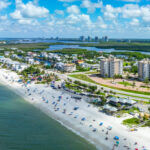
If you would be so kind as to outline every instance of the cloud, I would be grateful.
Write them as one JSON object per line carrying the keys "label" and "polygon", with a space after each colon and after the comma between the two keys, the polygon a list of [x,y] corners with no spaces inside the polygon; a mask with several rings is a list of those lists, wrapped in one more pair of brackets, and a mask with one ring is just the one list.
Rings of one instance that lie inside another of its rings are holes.
{"label": "cloud", "polygon": [[94,13],[97,8],[101,8],[103,4],[102,1],[96,2],[98,3],[93,3],[89,0],[83,0],[81,6],[83,8],[87,8],[88,9],[88,13]]}
{"label": "cloud", "polygon": [[74,5],[71,6],[67,8],[67,12],[71,14],[79,14],[80,12],[80,10],[78,6]]}
{"label": "cloud", "polygon": [[139,5],[128,4],[123,7],[122,8],[122,14],[124,18],[130,18],[139,17],[141,14],[141,10],[139,6]]}
{"label": "cloud", "polygon": [[19,18],[40,18],[45,17],[49,14],[49,10],[43,7],[38,6],[36,5],[32,2],[31,1],[26,4],[22,3],[22,1],[20,0],[16,0],[16,8],[15,12],[14,12],[10,14],[12,17],[12,18],[16,18],[14,19]]}
{"label": "cloud", "polygon": [[138,26],[139,24],[139,20],[135,18],[131,20],[133,21],[130,22],[130,25],[134,26]]}
{"label": "cloud", "polygon": [[144,21],[146,22],[150,22],[150,5],[140,6],[137,4],[127,4],[122,7],[113,7],[112,5],[108,5],[104,6],[102,11],[104,15],[105,19],[107,19],[111,20],[119,18],[123,19],[127,19],[140,18]]}
{"label": "cloud", "polygon": [[34,2],[31,2],[31,1],[26,4],[23,3],[22,0],[16,0],[16,10],[12,13],[10,15],[12,18],[18,20],[18,23],[23,24],[29,24],[34,23],[34,25],[36,21],[34,21],[38,18],[43,18],[48,16],[49,12],[49,10],[43,7],[41,7],[37,5],[34,4],[35,0]]}
{"label": "cloud", "polygon": [[59,15],[64,15],[64,11],[62,10],[55,10],[55,13]]}
{"label": "cloud", "polygon": [[110,5],[106,5],[103,11],[104,15],[105,18],[110,20],[115,19],[116,19],[118,15],[121,11],[121,8],[120,7],[116,8],[115,8]]}
{"label": "cloud", "polygon": [[0,0],[0,10],[7,8],[11,3],[8,2],[4,0]]}
{"label": "cloud", "polygon": [[137,2],[137,3],[141,1],[142,0],[123,0],[121,1],[130,2]]}
{"label": "cloud", "polygon": [[65,24],[68,24],[72,26],[74,25],[79,27],[82,28],[80,27],[89,28],[90,29],[94,27],[94,25],[91,20],[89,15],[85,14],[81,14],[75,15],[77,14],[72,14],[67,17],[65,22],[67,23]]}
{"label": "cloud", "polygon": [[97,26],[103,29],[106,29],[107,28],[107,24],[105,24],[103,19],[100,15],[99,17],[98,15]]}

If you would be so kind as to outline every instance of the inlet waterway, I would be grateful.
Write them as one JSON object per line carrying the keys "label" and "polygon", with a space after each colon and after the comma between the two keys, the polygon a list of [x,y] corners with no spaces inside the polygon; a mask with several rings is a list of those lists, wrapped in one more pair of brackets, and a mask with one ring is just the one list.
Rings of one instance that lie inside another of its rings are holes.
{"label": "inlet waterway", "polygon": [[150,52],[136,51],[122,50],[116,50],[112,48],[110,49],[105,49],[94,47],[85,47],[78,45],[52,45],[46,50],[50,51],[55,50],[70,49],[84,49],[92,51],[104,52],[108,53],[115,52],[141,52],[139,53],[150,55]]}
{"label": "inlet waterway", "polygon": [[2,85],[0,85],[0,150],[96,150],[95,146],[91,144],[79,136],[75,134],[61,125],[59,123],[52,119],[47,116],[39,110],[24,100],[22,98],[6,87]]}

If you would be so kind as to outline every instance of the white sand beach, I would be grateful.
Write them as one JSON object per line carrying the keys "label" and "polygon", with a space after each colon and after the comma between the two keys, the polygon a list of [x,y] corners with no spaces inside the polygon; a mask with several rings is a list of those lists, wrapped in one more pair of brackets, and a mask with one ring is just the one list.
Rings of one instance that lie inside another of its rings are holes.
{"label": "white sand beach", "polygon": [[[0,69],[0,82],[10,88],[16,93],[24,98],[24,99],[38,108],[47,115],[58,121],[63,125],[74,132],[86,139],[95,145],[96,145],[97,149],[104,150],[113,150],[113,145],[117,142],[114,139],[115,135],[119,137],[119,146],[114,148],[116,150],[126,150],[128,149],[135,150],[136,147],[139,150],[150,150],[150,128],[147,127],[143,128],[138,128],[138,131],[132,132],[125,126],[120,123],[126,118],[116,118],[112,116],[109,116],[101,112],[99,112],[98,108],[93,106],[86,102],[84,98],[80,101],[76,101],[75,99],[71,98],[72,94],[61,90],[56,90],[51,88],[46,85],[33,84],[33,82],[26,87],[23,83],[18,83],[19,76],[14,72],[9,71],[4,69]],[[111,125],[112,130],[106,129]],[[74,111],[74,107],[78,107],[80,108]],[[103,122],[102,126],[98,125]],[[63,96],[60,98],[58,97]]]}

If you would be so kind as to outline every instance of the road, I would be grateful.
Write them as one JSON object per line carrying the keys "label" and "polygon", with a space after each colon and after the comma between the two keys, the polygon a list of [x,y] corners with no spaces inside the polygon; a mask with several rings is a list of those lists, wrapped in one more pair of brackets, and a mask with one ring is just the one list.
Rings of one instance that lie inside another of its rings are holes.
{"label": "road", "polygon": [[[143,101],[149,102],[150,100],[150,96],[148,95],[139,94],[128,92],[118,90],[114,89],[113,89],[99,85],[92,83],[88,83],[90,82],[85,81],[75,78],[68,76],[68,74],[63,74],[50,70],[46,70],[47,73],[56,73],[54,74],[58,75],[59,78],[63,80],[70,79],[73,81],[74,81],[76,80],[89,85],[93,86],[97,86],[100,91],[101,89],[102,88],[107,91],[111,91],[115,92],[117,96],[124,97],[129,97],[129,98],[138,100]],[[143,98],[139,98],[135,96],[143,97]],[[129,96],[125,96],[127,95],[131,95]],[[147,99],[143,99],[145,98],[149,98]],[[125,94],[126,94],[126,95],[122,95]],[[80,73],[81,75],[81,72]]]}

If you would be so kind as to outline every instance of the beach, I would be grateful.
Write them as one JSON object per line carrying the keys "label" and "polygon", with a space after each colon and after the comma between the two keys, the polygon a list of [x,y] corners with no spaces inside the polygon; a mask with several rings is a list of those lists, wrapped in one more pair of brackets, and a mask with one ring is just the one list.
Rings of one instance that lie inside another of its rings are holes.
{"label": "beach", "polygon": [[[26,86],[22,83],[18,83],[19,76],[14,72],[3,69],[0,69],[0,82],[13,90],[17,94],[24,98],[28,102],[32,104],[47,115],[52,118],[56,120],[64,126],[79,135],[87,140],[93,144],[96,145],[97,149],[102,150],[112,150],[115,143],[116,145],[116,140],[113,140],[115,136],[119,137],[119,146],[114,148],[120,150],[125,150],[129,148],[133,150],[137,148],[140,150],[146,149],[150,149],[150,128],[147,127],[143,128],[138,128],[138,131],[134,132],[130,132],[128,128],[120,123],[126,118],[118,118],[111,116],[105,114],[99,111],[98,108],[86,102],[86,97],[84,97],[80,100],[76,100],[70,96],[74,95],[63,90],[53,89],[47,85],[36,84],[32,83]],[[111,126],[113,128],[110,130],[107,128]],[[77,110],[73,109],[77,106]],[[98,124],[103,123],[101,126]]]}

